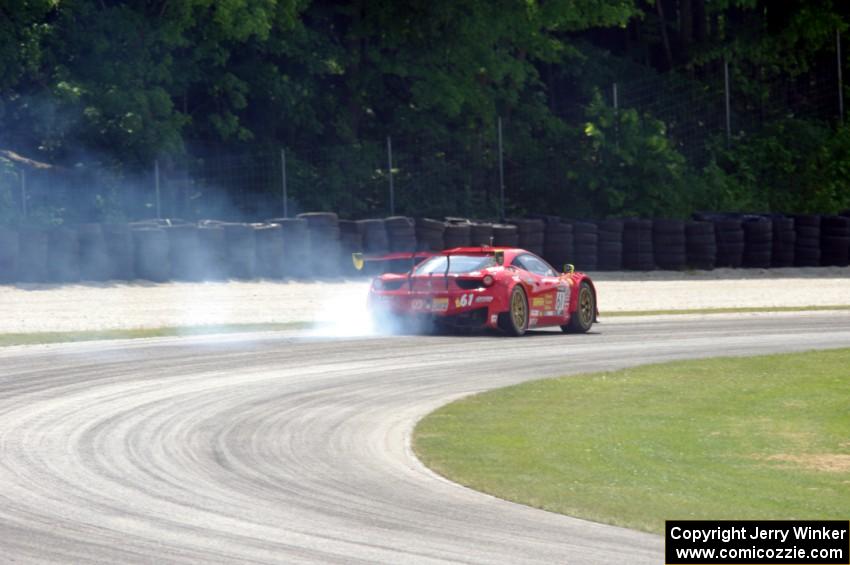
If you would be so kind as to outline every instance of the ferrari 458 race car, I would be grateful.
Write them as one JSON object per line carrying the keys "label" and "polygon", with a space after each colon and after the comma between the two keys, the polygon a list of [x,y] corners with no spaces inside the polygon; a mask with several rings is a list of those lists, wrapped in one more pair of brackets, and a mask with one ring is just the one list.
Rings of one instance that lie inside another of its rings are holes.
{"label": "ferrari 458 race car", "polygon": [[[565,332],[587,332],[597,319],[596,290],[589,276],[569,268],[560,274],[540,257],[523,249],[484,246],[456,248],[433,254],[396,254],[364,259],[396,262],[407,259],[410,270],[404,273],[385,273],[373,279],[368,298],[370,310],[379,328],[408,323],[465,328],[485,328],[498,329],[515,336],[521,336],[530,328],[558,326]],[[362,268],[364,261],[362,256],[354,256],[355,264]]]}

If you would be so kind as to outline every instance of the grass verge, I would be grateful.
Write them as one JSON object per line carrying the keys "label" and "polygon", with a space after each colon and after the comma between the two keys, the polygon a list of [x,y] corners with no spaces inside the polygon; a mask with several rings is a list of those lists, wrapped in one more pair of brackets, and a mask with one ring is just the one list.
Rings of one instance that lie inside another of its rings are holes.
{"label": "grass verge", "polygon": [[850,349],[745,358],[725,358],[680,362],[534,382],[477,395],[443,407],[421,421],[414,432],[414,450],[426,465],[456,482],[513,501],[590,520],[660,533],[666,519],[846,519],[850,508]]}
{"label": "grass verge", "polygon": [[125,329],[86,331],[15,333],[0,334],[0,347],[4,346],[106,340],[179,336],[202,335],[246,332],[275,331],[306,328],[311,324],[304,322],[282,323],[239,324],[217,325],[185,326],[142,329]]}
{"label": "grass verge", "polygon": [[846,311],[850,310],[850,305],[827,305],[823,306],[776,307],[705,308],[701,309],[656,310],[632,311],[602,312],[602,317],[613,317],[667,315],[696,314],[718,314],[741,313],[780,312],[832,311]]}

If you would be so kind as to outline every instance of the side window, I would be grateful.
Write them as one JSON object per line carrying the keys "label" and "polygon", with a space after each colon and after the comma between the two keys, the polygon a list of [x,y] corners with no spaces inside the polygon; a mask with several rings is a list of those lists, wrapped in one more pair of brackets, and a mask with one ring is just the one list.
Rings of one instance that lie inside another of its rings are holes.
{"label": "side window", "polygon": [[548,264],[534,256],[529,254],[524,254],[515,258],[512,264],[526,271],[542,276],[556,276],[555,272]]}

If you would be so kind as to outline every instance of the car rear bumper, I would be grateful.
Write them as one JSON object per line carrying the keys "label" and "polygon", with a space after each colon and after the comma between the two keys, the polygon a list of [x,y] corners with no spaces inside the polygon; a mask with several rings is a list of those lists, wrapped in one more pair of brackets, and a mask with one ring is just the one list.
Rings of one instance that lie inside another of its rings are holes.
{"label": "car rear bumper", "polygon": [[483,327],[498,328],[498,314],[507,309],[507,305],[502,303],[492,289],[477,289],[475,290],[456,291],[450,290],[445,292],[433,293],[402,291],[372,291],[369,296],[369,306],[371,311],[378,315],[388,315],[407,318],[429,319],[440,325],[465,328]]}

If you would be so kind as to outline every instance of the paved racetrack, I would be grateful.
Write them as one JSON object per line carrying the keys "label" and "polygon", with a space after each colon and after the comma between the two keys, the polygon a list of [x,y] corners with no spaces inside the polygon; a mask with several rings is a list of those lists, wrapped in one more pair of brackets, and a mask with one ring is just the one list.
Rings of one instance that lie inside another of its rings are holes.
{"label": "paved racetrack", "polygon": [[850,314],[842,313],[620,319],[602,324],[594,334],[580,336],[541,332],[519,339],[492,336],[313,339],[291,334],[215,337],[10,348],[0,349],[0,561],[111,562],[323,562],[662,563],[662,542],[658,537],[582,521],[506,502],[454,485],[423,468],[409,451],[409,435],[416,420],[439,405],[466,394],[533,378],[689,357],[746,354],[850,346]]}

